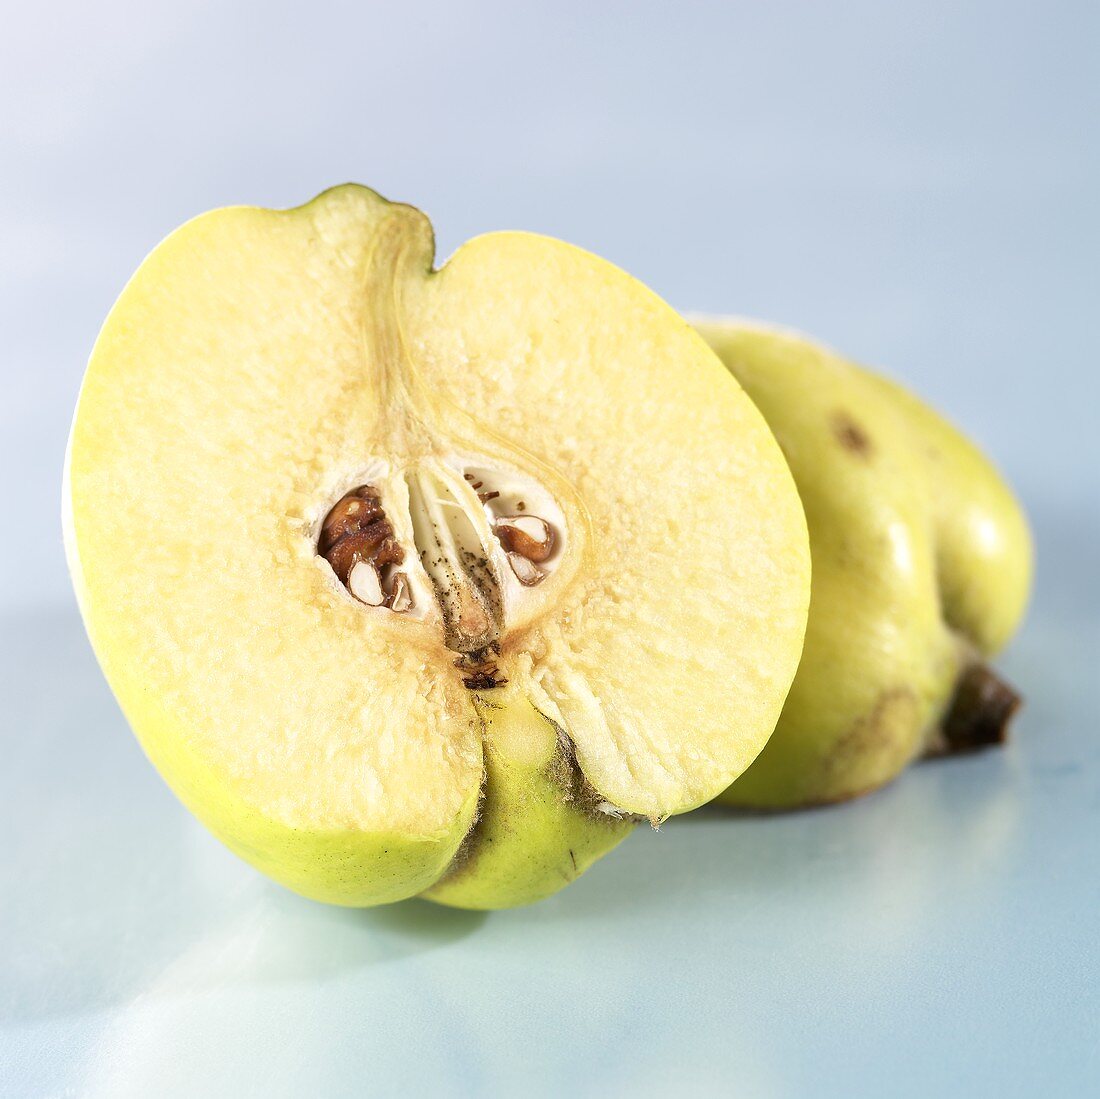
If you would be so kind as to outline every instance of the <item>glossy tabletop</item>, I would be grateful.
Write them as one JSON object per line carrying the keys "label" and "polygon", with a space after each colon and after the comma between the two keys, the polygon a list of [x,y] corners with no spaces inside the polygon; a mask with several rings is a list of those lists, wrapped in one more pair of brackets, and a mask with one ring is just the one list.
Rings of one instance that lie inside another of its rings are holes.
{"label": "glossy tabletop", "polygon": [[[0,563],[0,1096],[723,1095],[773,1097],[1084,1096],[1100,1094],[1100,560],[1098,95],[1096,6],[912,3],[895,4],[517,5],[60,4],[14,11],[0,45],[0,323],[0,460],[7,471]],[[1039,567],[1032,613],[1000,665],[1028,698],[1008,749],[916,766],[888,789],[845,806],[771,818],[708,811],[641,830],[562,894],[529,909],[479,915],[413,901],[372,912],[328,909],[285,892],[230,855],[182,810],[142,756],[95,665],[67,587],[56,517],[63,443],[83,363],[103,314],[142,254],[183,218],[234,201],[289,206],[346,177],[424,206],[436,220],[442,256],[480,230],[520,226],[560,235],[608,255],[683,309],[741,312],[800,326],[906,380],[974,434],[1017,485],[1034,521]]]}

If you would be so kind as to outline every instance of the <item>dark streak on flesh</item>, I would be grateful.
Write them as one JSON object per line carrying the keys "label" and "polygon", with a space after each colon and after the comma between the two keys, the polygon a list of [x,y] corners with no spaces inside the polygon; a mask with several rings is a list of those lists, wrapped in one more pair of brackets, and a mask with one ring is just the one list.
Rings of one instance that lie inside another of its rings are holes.
{"label": "dark streak on flesh", "polygon": [[464,672],[463,683],[466,688],[472,690],[490,690],[504,685],[509,681],[500,675],[496,659],[500,654],[500,645],[495,640],[483,648],[471,653],[463,654],[454,661],[455,666]]}
{"label": "dark streak on flesh", "polygon": [[604,812],[600,808],[605,799],[588,781],[577,760],[575,746],[572,739],[562,726],[545,712],[535,707],[537,714],[554,730],[559,748],[545,771],[546,775],[559,789],[563,800],[608,827],[615,827],[622,823],[638,823],[642,818],[626,812],[616,817]]}

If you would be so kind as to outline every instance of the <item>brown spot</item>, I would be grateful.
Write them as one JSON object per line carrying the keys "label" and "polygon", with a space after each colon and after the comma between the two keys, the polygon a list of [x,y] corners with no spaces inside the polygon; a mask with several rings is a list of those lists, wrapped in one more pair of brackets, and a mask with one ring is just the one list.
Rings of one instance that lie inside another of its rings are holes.
{"label": "brown spot", "polygon": [[831,792],[826,800],[842,800],[846,795],[842,788],[847,782],[848,771],[867,759],[878,759],[881,782],[889,781],[908,762],[913,750],[913,735],[919,716],[919,703],[914,691],[906,686],[881,690],[869,711],[855,720],[846,732],[835,741],[831,753],[823,762]]}
{"label": "brown spot", "polygon": [[831,419],[831,424],[834,435],[844,449],[861,457],[866,457],[871,453],[872,447],[871,439],[866,431],[850,414],[843,410],[838,410],[833,412]]}
{"label": "brown spot", "polygon": [[493,641],[487,646],[474,652],[461,655],[452,663],[463,672],[463,683],[466,688],[472,690],[487,690],[496,688],[507,684],[508,680],[501,675],[494,657],[500,655],[500,645]]}
{"label": "brown spot", "polygon": [[498,678],[498,671],[494,670],[485,672],[476,672],[468,676],[463,677],[463,684],[467,689],[476,691],[494,689],[507,684],[508,680],[504,678]]}

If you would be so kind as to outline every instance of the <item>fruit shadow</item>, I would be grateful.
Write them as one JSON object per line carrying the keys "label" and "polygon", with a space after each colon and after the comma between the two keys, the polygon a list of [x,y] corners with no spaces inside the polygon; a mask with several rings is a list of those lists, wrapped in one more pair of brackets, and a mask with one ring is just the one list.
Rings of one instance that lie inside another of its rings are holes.
{"label": "fruit shadow", "polygon": [[[1052,851],[1064,846],[1064,830],[1092,828],[1083,807],[1095,803],[1100,747],[1085,716],[1095,713],[1095,670],[1100,652],[1100,587],[1095,583],[1094,549],[1100,538],[1100,523],[1049,502],[1031,509],[1036,533],[1038,565],[1033,603],[1020,635],[996,661],[997,668],[1024,694],[1024,708],[1011,724],[1009,745],[968,755],[917,761],[885,788],[848,802],[784,812],[762,812],[712,805],[669,821],[655,838],[640,829],[590,877],[572,889],[574,913],[596,916],[615,909],[615,894],[637,894],[656,881],[664,898],[693,897],[693,904],[725,903],[736,923],[736,908],[773,910],[776,921],[788,918],[783,905],[841,907],[840,893],[857,898],[860,905],[897,907],[897,896],[906,897],[906,919],[915,920],[931,905],[947,910],[960,896],[975,902],[980,893],[1002,890],[1013,904],[1011,876],[1027,851],[1045,842]],[[945,894],[948,867],[959,872],[955,896]],[[676,905],[670,898],[651,903]]]}
{"label": "fruit shadow", "polygon": [[[890,837],[931,817],[928,804],[907,781],[857,804],[788,815],[747,814],[711,807],[664,824],[657,835],[644,825],[589,873],[547,901],[519,910],[489,914],[447,908],[416,900],[373,910],[335,909],[295,896],[239,862],[187,815],[146,763],[100,676],[74,616],[58,615],[2,623],[0,664],[29,701],[18,703],[3,733],[9,766],[0,775],[0,813],[7,814],[8,857],[0,863],[0,1016],[20,1023],[124,1007],[141,997],[159,1001],[232,987],[310,985],[376,969],[416,956],[455,947],[482,952],[529,934],[553,937],[571,923],[618,929],[624,917],[642,923],[689,917],[700,905],[777,904],[796,901],[816,875],[821,885],[843,859],[872,877],[892,857]],[[67,669],[66,690],[53,692],[39,670],[54,659]]]}
{"label": "fruit shadow", "polygon": [[[692,919],[709,904],[728,910],[730,931],[763,911],[778,924],[789,920],[793,910],[841,911],[871,936],[888,937],[867,913],[902,908],[896,933],[965,899],[972,913],[982,911],[981,896],[1003,893],[1011,904],[1014,869],[1035,845],[1063,846],[1063,829],[1091,829],[1082,807],[1095,803],[1100,744],[1082,717],[1095,712],[1095,667],[1100,648],[1100,588],[1094,582],[1092,558],[1100,533],[1093,524],[1093,538],[1081,537],[1078,517],[1040,511],[1036,518],[1040,566],[1033,604],[1022,633],[996,661],[997,667],[1024,694],[1025,705],[1011,726],[1009,745],[967,755],[917,761],[885,788],[847,802],[776,813],[710,805],[665,823],[656,836],[643,826],[584,879],[544,905],[558,905],[567,918],[602,921],[622,913],[625,896],[636,914],[658,913],[665,919]],[[955,872],[954,892],[945,884]]]}
{"label": "fruit shadow", "polygon": [[[446,910],[419,900],[375,910],[338,909],[311,902],[275,885],[228,853],[183,810],[146,762],[101,676],[74,610],[61,609],[0,615],[0,682],[7,707],[0,743],[6,763],[0,770],[0,819],[6,826],[6,854],[0,865],[0,1021],[31,1022],[122,1006],[144,995],[186,994],[208,987],[323,980],[445,947],[475,932],[486,919],[483,914]],[[63,687],[56,685],[58,668],[65,670]]]}

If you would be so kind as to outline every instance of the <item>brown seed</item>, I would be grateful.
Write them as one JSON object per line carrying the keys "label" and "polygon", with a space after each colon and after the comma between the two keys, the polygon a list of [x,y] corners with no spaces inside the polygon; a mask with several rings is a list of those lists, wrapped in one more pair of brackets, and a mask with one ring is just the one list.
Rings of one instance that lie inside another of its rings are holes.
{"label": "brown seed", "polygon": [[493,689],[507,684],[508,680],[504,678],[498,678],[498,673],[495,669],[490,672],[475,672],[462,678],[465,688],[472,690],[482,690]]}
{"label": "brown seed", "polygon": [[371,606],[381,606],[385,599],[381,586],[378,571],[371,563],[364,561],[356,561],[352,567],[348,577],[347,586],[352,595],[364,603]]}
{"label": "brown seed", "polygon": [[546,573],[525,556],[515,552],[509,552],[507,556],[512,569],[520,583],[526,586],[533,586],[541,582],[545,578]]}
{"label": "brown seed", "polygon": [[[394,532],[381,505],[379,492],[371,485],[363,485],[348,493],[337,502],[324,519],[318,545],[318,552],[328,561],[338,578],[363,602],[377,606],[388,598],[381,589],[381,569],[388,565],[402,563],[405,551],[394,537]],[[356,578],[354,591],[351,586],[353,572]],[[368,570],[357,568],[361,564]]]}
{"label": "brown seed", "polygon": [[359,561],[370,562],[376,569],[388,564],[401,563],[404,555],[402,548],[393,537],[392,529],[387,520],[377,520],[364,530],[357,531],[346,535],[333,545],[325,555],[337,576],[346,584],[351,568]]}
{"label": "brown seed", "polygon": [[362,499],[355,497],[344,497],[330,512],[323,523],[319,549],[324,552],[345,535],[358,529],[359,518],[366,505]]}
{"label": "brown seed", "polygon": [[508,552],[518,554],[530,561],[537,563],[544,562],[552,553],[554,546],[554,532],[546,521],[537,516],[526,514],[499,518],[496,522],[494,529],[502,545]]}
{"label": "brown seed", "polygon": [[398,572],[393,575],[391,593],[388,600],[389,607],[396,613],[403,613],[409,610],[413,604],[411,589],[406,574],[402,572]]}
{"label": "brown seed", "polygon": [[344,496],[330,511],[323,522],[319,550],[324,555],[345,535],[364,529],[374,522],[385,517],[376,494],[371,496],[361,496],[365,488],[375,492],[369,485]]}

